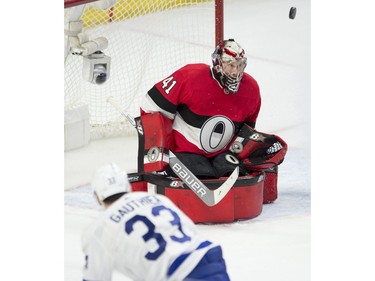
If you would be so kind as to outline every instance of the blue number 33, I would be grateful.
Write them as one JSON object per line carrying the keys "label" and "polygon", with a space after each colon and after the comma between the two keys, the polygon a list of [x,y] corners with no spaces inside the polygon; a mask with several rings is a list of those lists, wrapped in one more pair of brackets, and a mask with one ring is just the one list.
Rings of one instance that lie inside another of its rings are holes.
{"label": "blue number 33", "polygon": [[[134,229],[134,224],[138,222],[142,222],[146,225],[148,229],[147,233],[142,236],[144,241],[146,242],[151,239],[155,239],[160,247],[153,252],[149,252],[144,256],[150,260],[156,260],[165,250],[167,244],[165,240],[161,234],[155,231],[155,225],[145,216],[140,215],[136,215],[125,223],[125,233],[130,234]],[[173,235],[169,237],[174,241],[181,243],[192,240],[192,239],[183,232],[181,224],[180,219],[176,212],[162,205],[160,206],[156,206],[152,208],[152,214],[155,216],[160,216],[161,211],[165,210],[170,212],[174,218],[170,222],[171,225],[176,225],[183,236],[179,237]]]}

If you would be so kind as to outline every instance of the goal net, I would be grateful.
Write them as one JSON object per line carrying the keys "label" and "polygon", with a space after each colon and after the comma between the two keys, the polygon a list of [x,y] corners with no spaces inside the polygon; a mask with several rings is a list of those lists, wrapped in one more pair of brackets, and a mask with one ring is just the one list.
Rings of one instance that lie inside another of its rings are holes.
{"label": "goal net", "polygon": [[[216,46],[217,36],[215,30],[217,11],[215,17],[215,1],[193,0],[109,0],[105,1],[83,0],[65,0],[64,14],[65,18],[65,70],[64,74],[65,88],[64,107],[65,111],[74,109],[87,104],[89,112],[90,139],[95,139],[136,134],[135,130],[113,106],[106,101],[110,95],[121,107],[125,111],[134,116],[139,116],[140,101],[143,96],[153,85],[185,64],[198,62],[211,64],[211,54]],[[78,21],[82,23],[82,34],[90,40],[102,37],[107,38],[108,44],[102,51],[110,58],[110,75],[106,82],[99,85],[91,83],[83,78],[83,55],[72,55],[69,37],[75,37],[67,31],[70,23]]]}

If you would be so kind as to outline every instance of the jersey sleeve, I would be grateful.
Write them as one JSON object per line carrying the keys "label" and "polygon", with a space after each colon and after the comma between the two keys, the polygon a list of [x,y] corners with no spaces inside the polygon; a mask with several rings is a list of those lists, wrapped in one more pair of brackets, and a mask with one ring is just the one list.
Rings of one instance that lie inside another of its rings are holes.
{"label": "jersey sleeve", "polygon": [[259,101],[256,106],[255,112],[250,116],[249,117],[246,122],[247,124],[253,128],[255,128],[258,115],[259,115],[261,105],[261,101],[259,97]]}
{"label": "jersey sleeve", "polygon": [[147,93],[143,99],[141,103],[141,114],[148,113],[160,112],[161,113],[170,119],[174,119],[176,113],[180,98],[183,93],[184,89],[185,76],[183,70],[184,69],[179,69],[171,75],[160,81],[153,86]]}
{"label": "jersey sleeve", "polygon": [[261,108],[261,98],[259,86],[255,79],[253,79],[250,75],[250,82],[251,82],[248,88],[248,90],[251,94],[252,97],[249,102],[252,104],[247,108],[252,108],[252,111],[249,112],[249,114],[246,119],[245,122],[246,123],[253,128],[255,128],[257,119]]}

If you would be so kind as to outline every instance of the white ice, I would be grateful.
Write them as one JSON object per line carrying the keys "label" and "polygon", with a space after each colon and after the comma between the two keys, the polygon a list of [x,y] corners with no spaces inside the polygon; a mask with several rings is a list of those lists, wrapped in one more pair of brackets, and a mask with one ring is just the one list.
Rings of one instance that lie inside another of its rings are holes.
{"label": "white ice", "polygon": [[[226,38],[235,38],[245,49],[249,57],[246,71],[256,78],[260,86],[263,102],[257,126],[260,131],[278,134],[288,143],[289,149],[284,162],[279,168],[278,199],[272,204],[264,205],[262,213],[254,219],[229,224],[209,225],[198,225],[199,229],[210,239],[222,244],[229,274],[233,281],[307,281],[311,279],[310,264],[311,247],[310,224],[310,45],[310,0],[233,0],[225,2],[225,27],[224,34]],[[88,188],[73,188],[87,185],[95,168],[102,164],[114,161],[129,172],[135,171],[137,155],[137,140],[134,136],[96,141],[81,149],[65,152],[65,161],[64,264],[64,281],[81,280],[81,269],[83,262],[80,241],[81,232],[99,214],[99,209],[95,207],[91,192]],[[288,19],[289,9],[293,6],[297,7],[297,14],[294,20]],[[115,273],[114,281],[129,280]]]}

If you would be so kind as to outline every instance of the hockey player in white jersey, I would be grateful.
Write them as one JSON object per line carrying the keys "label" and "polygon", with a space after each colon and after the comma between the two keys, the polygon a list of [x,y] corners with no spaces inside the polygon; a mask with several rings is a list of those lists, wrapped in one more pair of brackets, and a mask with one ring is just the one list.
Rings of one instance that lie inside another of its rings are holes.
{"label": "hockey player in white jersey", "polygon": [[195,224],[165,196],[143,192],[132,192],[126,173],[121,171],[115,163],[101,167],[95,172],[92,184],[96,198],[107,210],[82,234],[82,246],[85,257],[85,265],[83,269],[83,281],[110,281],[115,270],[136,281],[183,281],[203,280],[210,281],[230,281],[220,246],[204,238],[199,232]]}

